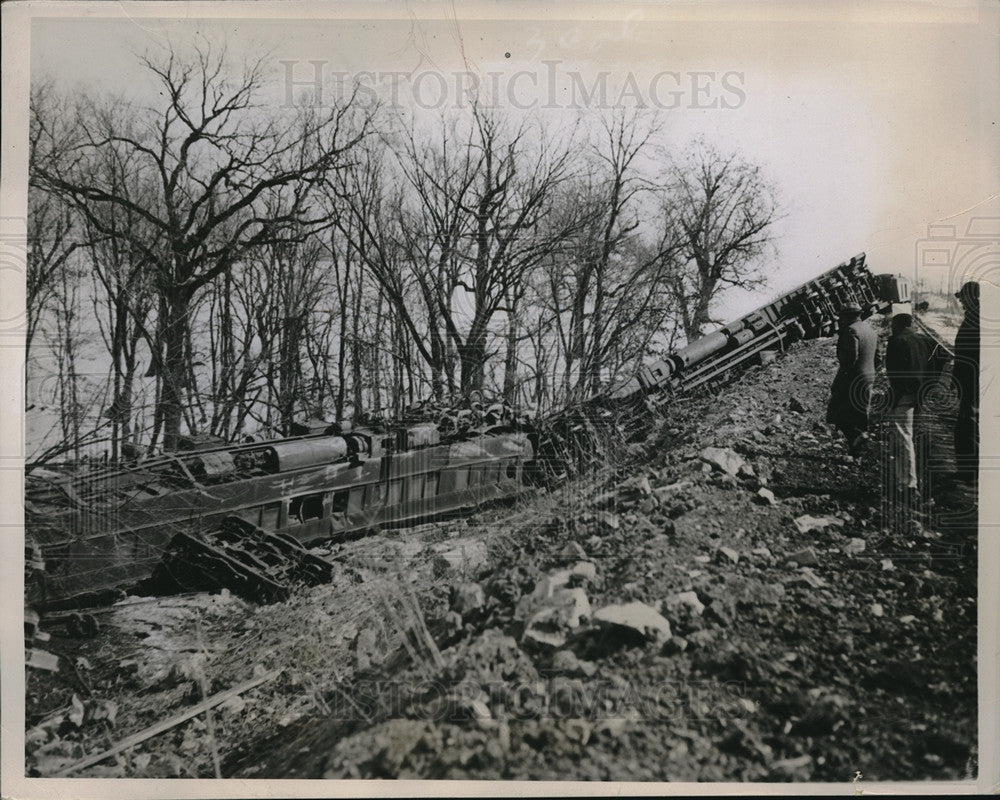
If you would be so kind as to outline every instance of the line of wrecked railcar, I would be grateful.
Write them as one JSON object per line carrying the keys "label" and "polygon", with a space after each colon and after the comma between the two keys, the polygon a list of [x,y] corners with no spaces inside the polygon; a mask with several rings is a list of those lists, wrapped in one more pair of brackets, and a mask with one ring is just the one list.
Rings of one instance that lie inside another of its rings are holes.
{"label": "line of wrecked railcar", "polygon": [[[797,340],[834,334],[840,306],[850,301],[860,304],[866,316],[910,300],[906,280],[890,275],[872,275],[862,253],[717,331],[700,338],[582,404],[525,425],[503,425],[457,434],[426,423],[381,434],[370,431],[332,432],[164,455],[133,465],[74,475],[34,469],[26,478],[26,535],[39,547],[44,566],[27,585],[26,601],[39,607],[62,605],[98,591],[127,586],[152,574],[179,541],[186,556],[203,558],[214,581],[232,577],[238,584],[259,587],[274,582],[266,574],[293,560],[307,560],[302,545],[351,532],[427,518],[518,495],[542,475],[563,474],[568,461],[587,447],[589,431],[624,420],[629,431],[677,392],[715,382],[744,365],[765,361]],[[282,597],[278,590],[261,593]]]}

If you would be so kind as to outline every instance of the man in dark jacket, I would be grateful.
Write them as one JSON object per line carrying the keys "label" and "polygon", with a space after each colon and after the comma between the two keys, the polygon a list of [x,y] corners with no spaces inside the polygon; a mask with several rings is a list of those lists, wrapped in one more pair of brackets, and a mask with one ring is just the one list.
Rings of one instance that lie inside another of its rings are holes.
{"label": "man in dark jacket", "polygon": [[956,295],[963,307],[965,314],[956,337],[953,370],[953,377],[959,393],[959,405],[954,434],[955,453],[957,476],[959,480],[975,484],[978,474],[979,440],[979,420],[980,328],[979,317],[980,288],[978,282],[966,282]]}
{"label": "man in dark jacket", "polygon": [[849,451],[852,456],[858,456],[862,446],[867,439],[868,419],[871,390],[875,375],[875,358],[877,347],[877,334],[861,317],[861,307],[855,303],[847,303],[840,309],[840,332],[837,345],[838,371],[833,382],[827,413],[827,422],[836,426],[846,437]]}
{"label": "man in dark jacket", "polygon": [[892,334],[887,343],[885,364],[891,392],[891,405],[887,415],[889,426],[889,443],[894,487],[898,496],[912,502],[918,494],[917,460],[914,442],[914,418],[919,412],[922,391],[931,374],[929,367],[930,353],[927,338],[913,330],[913,317],[906,313],[894,315],[891,324]]}

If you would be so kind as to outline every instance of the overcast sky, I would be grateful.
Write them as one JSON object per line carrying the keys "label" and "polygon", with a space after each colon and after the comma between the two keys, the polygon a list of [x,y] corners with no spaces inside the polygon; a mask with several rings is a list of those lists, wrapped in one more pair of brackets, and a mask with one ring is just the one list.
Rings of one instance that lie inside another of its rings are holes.
{"label": "overcast sky", "polygon": [[[50,77],[66,88],[142,95],[146,92],[135,56],[200,36],[213,43],[226,41],[234,57],[269,53],[272,102],[283,103],[291,76],[295,100],[319,69],[326,98],[336,87],[339,72],[396,95],[401,104],[419,103],[432,108],[452,102],[468,71],[499,90],[504,104],[527,106],[553,129],[601,103],[643,104],[662,111],[667,146],[679,146],[701,133],[723,150],[738,149],[772,175],[785,215],[777,229],[779,256],[772,268],[768,296],[808,279],[862,250],[875,271],[911,272],[928,225],[957,215],[961,231],[970,215],[997,215],[997,50],[995,32],[976,5],[943,10],[922,4],[859,6],[836,4],[837,12],[802,3],[795,7],[718,5],[588,11],[618,18],[586,21],[520,19],[515,5],[490,6],[485,19],[447,17],[430,6],[325,6],[327,18],[340,8],[340,19],[161,19],[122,15],[118,6],[102,6],[109,18],[33,20],[30,61],[32,80]],[[733,314],[752,308],[760,298],[730,298]],[[265,6],[290,14],[297,6]]]}

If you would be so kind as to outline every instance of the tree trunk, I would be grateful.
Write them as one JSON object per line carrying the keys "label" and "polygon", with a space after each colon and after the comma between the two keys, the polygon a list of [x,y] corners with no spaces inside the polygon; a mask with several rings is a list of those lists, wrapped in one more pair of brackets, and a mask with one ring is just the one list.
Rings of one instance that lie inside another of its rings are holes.
{"label": "tree trunk", "polygon": [[184,292],[170,292],[165,295],[163,308],[167,316],[160,332],[163,339],[163,358],[159,412],[162,420],[163,446],[165,450],[176,450],[181,434],[181,424],[184,417],[183,400],[185,387],[189,371],[186,356],[187,335],[190,300]]}
{"label": "tree trunk", "polygon": [[708,285],[702,285],[698,294],[690,321],[686,328],[685,332],[689,343],[702,336],[705,328],[710,323],[709,308],[712,295],[714,291],[714,286]]}
{"label": "tree trunk", "polygon": [[517,399],[517,373],[518,351],[518,323],[515,309],[511,308],[508,312],[508,326],[506,340],[505,364],[503,386],[503,398],[507,404],[513,406]]}

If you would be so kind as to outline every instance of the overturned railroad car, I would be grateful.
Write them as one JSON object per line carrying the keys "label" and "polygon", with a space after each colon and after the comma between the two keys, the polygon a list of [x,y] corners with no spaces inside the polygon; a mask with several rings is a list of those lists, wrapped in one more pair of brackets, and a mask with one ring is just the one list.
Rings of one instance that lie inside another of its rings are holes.
{"label": "overturned railroad car", "polygon": [[661,405],[674,391],[695,389],[734,371],[737,367],[761,361],[765,352],[781,352],[798,340],[829,336],[837,332],[839,309],[848,302],[858,303],[864,317],[889,310],[892,304],[910,302],[908,285],[904,277],[886,274],[873,275],[867,267],[865,254],[861,253],[814,279],[783,294],[771,302],[705,336],[698,338],[665,358],[646,365],[634,376],[613,386],[603,396],[592,399],[597,403],[627,405],[630,401],[643,400],[649,405]]}
{"label": "overturned railroad car", "polygon": [[27,535],[40,546],[45,568],[42,577],[28,586],[27,601],[38,608],[76,596],[133,584],[150,574],[175,536],[205,533],[234,517],[264,531],[276,533],[304,544],[379,525],[393,525],[464,509],[515,495],[526,489],[526,469],[534,453],[527,433],[507,430],[442,443],[434,425],[401,429],[389,437],[362,432],[343,435],[314,435],[167,455],[130,467],[67,477],[39,470],[28,476],[25,502]]}

